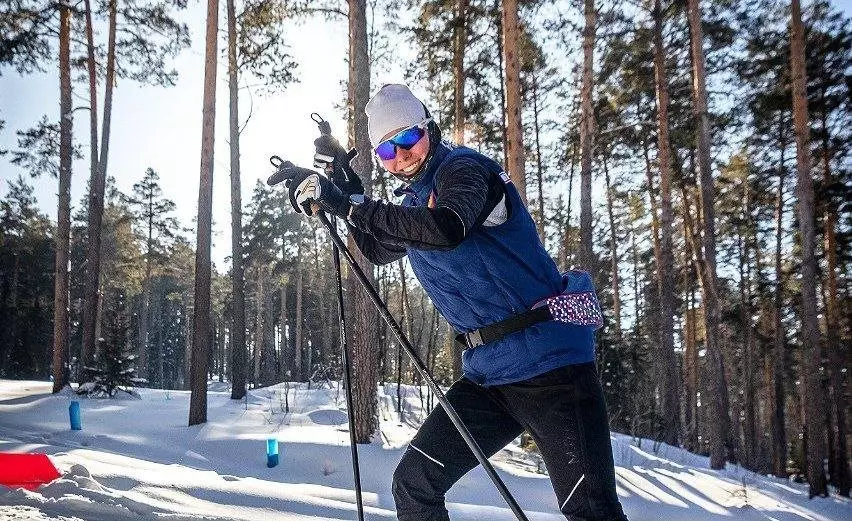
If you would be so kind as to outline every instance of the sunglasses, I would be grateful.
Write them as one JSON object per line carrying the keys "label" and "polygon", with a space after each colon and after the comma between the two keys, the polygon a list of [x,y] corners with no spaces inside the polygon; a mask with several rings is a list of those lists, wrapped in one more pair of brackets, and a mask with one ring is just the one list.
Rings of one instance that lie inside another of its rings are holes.
{"label": "sunglasses", "polygon": [[425,134],[430,119],[427,119],[417,124],[402,130],[390,138],[380,143],[375,149],[377,156],[383,160],[391,160],[396,157],[397,147],[409,150],[421,140]]}

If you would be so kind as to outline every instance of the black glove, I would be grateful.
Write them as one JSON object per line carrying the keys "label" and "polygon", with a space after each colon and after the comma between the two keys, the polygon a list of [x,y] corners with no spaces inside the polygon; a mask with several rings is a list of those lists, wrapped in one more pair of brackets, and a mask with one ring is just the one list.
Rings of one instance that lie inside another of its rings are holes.
{"label": "black glove", "polygon": [[347,152],[333,136],[327,134],[317,138],[314,142],[316,149],[314,160],[314,166],[321,169],[331,177],[332,182],[340,188],[342,192],[348,195],[364,193],[364,188],[361,180],[351,167],[351,161],[357,156],[357,152],[354,148]]}
{"label": "black glove", "polygon": [[347,195],[343,194],[339,188],[327,178],[314,170],[298,167],[289,162],[282,162],[275,174],[268,179],[267,183],[271,185],[284,181],[287,188],[291,204],[297,213],[305,213],[312,216],[311,203],[316,203],[326,212],[343,217],[347,217],[351,206]]}

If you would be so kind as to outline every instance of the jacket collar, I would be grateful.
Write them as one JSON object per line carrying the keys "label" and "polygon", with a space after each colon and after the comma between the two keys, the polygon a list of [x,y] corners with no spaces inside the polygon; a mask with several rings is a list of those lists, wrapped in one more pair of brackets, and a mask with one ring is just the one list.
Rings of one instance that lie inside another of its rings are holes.
{"label": "jacket collar", "polygon": [[434,186],[435,175],[446,157],[451,150],[452,145],[442,140],[435,148],[433,155],[426,166],[426,171],[415,183],[402,185],[393,191],[396,196],[412,195],[419,201],[427,201],[430,193]]}

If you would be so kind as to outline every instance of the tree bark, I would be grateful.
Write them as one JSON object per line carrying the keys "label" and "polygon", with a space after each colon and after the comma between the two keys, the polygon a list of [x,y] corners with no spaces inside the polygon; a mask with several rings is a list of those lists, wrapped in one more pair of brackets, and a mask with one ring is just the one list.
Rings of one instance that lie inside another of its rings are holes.
{"label": "tree bark", "polygon": [[[90,189],[89,224],[89,249],[88,254],[86,291],[88,295],[88,299],[94,302],[93,311],[97,309],[97,304],[100,298],[99,291],[101,255],[102,223],[109,143],[111,132],[111,117],[113,93],[115,81],[115,56],[116,52],[117,0],[111,0],[109,4],[109,19],[107,61],[105,84],[104,111],[102,125],[101,142],[97,167],[97,174]],[[92,342],[91,347],[96,347],[95,334],[97,322],[95,318],[90,325],[88,340]],[[144,372],[139,375],[144,378],[148,376]],[[91,349],[90,353],[96,353],[97,349]],[[98,316],[94,311],[93,316]]]}
{"label": "tree bark", "polygon": [[303,358],[304,340],[303,342],[304,331],[303,324],[304,320],[303,303],[304,275],[304,270],[301,252],[302,252],[301,241],[298,250],[296,292],[296,308],[295,339],[293,370],[293,379],[300,382],[304,380]]}
{"label": "tree bark", "polygon": [[610,225],[610,245],[611,267],[611,279],[613,299],[613,313],[615,321],[615,339],[616,345],[620,345],[623,337],[622,331],[621,316],[620,281],[618,269],[619,258],[618,251],[617,235],[614,211],[613,206],[613,200],[611,183],[606,156],[602,157],[602,164],[605,175],[607,208]]}
{"label": "tree bark", "polygon": [[154,311],[157,318],[156,320],[157,326],[157,339],[156,343],[157,359],[157,372],[159,388],[166,388],[164,381],[164,368],[165,362],[164,358],[163,339],[164,325],[162,305],[164,299],[161,297],[155,300]]}
{"label": "tree bark", "polygon": [[[680,436],[680,394],[677,361],[674,351],[673,324],[675,282],[672,238],[673,216],[671,193],[672,169],[672,157],[669,130],[669,92],[663,38],[663,18],[660,0],[654,0],[652,16],[654,21],[653,33],[655,88],[657,105],[658,157],[660,176],[660,214],[657,222],[655,208],[652,221],[659,229],[654,231],[654,250],[656,265],[656,284],[660,306],[658,347],[655,367],[656,379],[660,401],[660,416],[663,422],[661,440],[672,445],[678,445]],[[654,205],[653,189],[651,190],[652,209]],[[646,168],[649,162],[646,149]]]}
{"label": "tree bark", "polygon": [[518,8],[518,0],[503,0],[503,50],[506,66],[505,88],[506,92],[506,110],[505,114],[506,128],[506,169],[514,183],[525,206],[528,205],[526,190],[522,116],[522,109],[523,103],[521,90],[520,71],[520,60],[518,54],[518,45],[520,34]]}
{"label": "tree bark", "polygon": [[[353,334],[346,336],[352,339],[353,387],[353,405],[355,409],[355,438],[357,443],[369,443],[372,435],[378,426],[377,397],[378,358],[375,353],[379,329],[378,314],[351,269],[347,277],[349,294],[353,296],[353,312],[347,315],[354,318],[350,321]],[[366,194],[372,194],[372,153],[369,139],[366,115],[364,111],[370,93],[370,65],[367,43],[368,38],[366,12],[366,0],[349,0],[349,32],[350,50],[349,89],[350,126],[349,131],[350,143],[359,152],[354,165],[356,173],[363,179]],[[375,281],[372,266],[360,253],[350,235],[349,246],[371,283]]]}
{"label": "tree bark", "polygon": [[786,126],[782,113],[779,117],[779,139],[780,157],[778,169],[778,182],[776,194],[775,223],[775,249],[774,253],[775,275],[775,282],[773,304],[773,339],[771,373],[771,419],[772,469],[775,476],[787,479],[787,448],[785,400],[785,379],[786,339],[782,324],[784,301],[784,273],[782,267],[782,242],[784,234],[784,188],[786,175],[785,154],[787,143],[785,135]]}
{"label": "tree bark", "polygon": [[715,214],[714,207],[715,193],[710,160],[710,141],[706,87],[705,61],[699,4],[699,0],[689,0],[688,6],[693,74],[693,107],[696,123],[698,162],[700,176],[703,223],[703,245],[702,296],[705,309],[708,396],[716,397],[710,401],[711,416],[715,419],[710,424],[710,464],[713,469],[724,468],[726,460],[733,460],[730,432],[729,404],[724,362],[720,341],[719,325],[721,320],[717,289]]}
{"label": "tree bark", "polygon": [[545,220],[543,184],[544,169],[541,154],[541,142],[540,137],[541,131],[539,117],[538,81],[534,70],[532,76],[532,93],[534,124],[534,131],[536,155],[537,210],[538,208],[536,223],[539,236],[544,245],[546,241]]}
{"label": "tree bark", "polygon": [[580,144],[581,153],[580,236],[580,246],[577,263],[580,267],[593,273],[597,272],[592,243],[593,230],[591,197],[592,179],[592,164],[595,126],[593,108],[593,65],[596,25],[595,0],[584,0],[584,9],[585,25],[583,31],[583,64],[581,98]]}
{"label": "tree bark", "polygon": [[797,153],[797,185],[799,228],[802,252],[801,278],[802,320],[801,338],[802,342],[802,407],[807,440],[806,447],[807,467],[806,471],[810,497],[828,494],[824,465],[826,447],[824,427],[825,419],[824,404],[821,399],[820,364],[820,335],[817,317],[816,282],[818,276],[815,252],[815,219],[813,183],[811,169],[810,136],[806,82],[804,36],[800,0],[792,0],[790,40],[793,114]]}
{"label": "tree bark", "polygon": [[743,181],[744,189],[743,199],[745,208],[743,219],[743,229],[737,237],[739,256],[740,316],[743,335],[742,355],[743,359],[743,372],[741,380],[743,395],[742,448],[743,446],[742,462],[748,469],[755,469],[756,461],[756,418],[755,389],[756,365],[752,333],[751,280],[749,221],[751,214],[751,197],[748,180],[746,177]]}
{"label": "tree bark", "polygon": [[[831,414],[833,421],[831,436],[834,456],[829,466],[830,470],[831,482],[837,489],[838,494],[846,497],[850,496],[850,474],[846,430],[846,397],[843,384],[843,370],[845,366],[842,355],[842,347],[839,333],[842,329],[838,299],[838,291],[837,270],[838,272],[836,229],[838,218],[836,208],[828,198],[823,206],[824,249],[826,260],[825,280],[823,284],[825,296],[826,350],[828,354],[831,391]],[[821,117],[822,135],[822,154],[825,188],[831,187],[835,181],[833,177],[829,159],[829,130],[824,110]]]}
{"label": "tree bark", "polygon": [[465,122],[466,118],[464,102],[465,84],[464,56],[467,44],[467,12],[468,0],[456,0],[456,19],[454,25],[453,50],[454,100],[454,130],[453,139],[456,144],[463,145],[465,141]]}
{"label": "tree bark", "polygon": [[496,43],[498,63],[499,93],[500,91],[500,113],[503,117],[503,125],[500,127],[503,157],[502,162],[504,170],[508,170],[507,159],[507,152],[508,148],[507,141],[507,129],[505,124],[506,106],[505,70],[504,63],[504,54],[503,25],[502,12],[500,8],[502,0],[494,0],[494,13],[500,14],[500,16],[495,16],[496,32]]}
{"label": "tree bark", "polygon": [[288,353],[289,349],[287,321],[287,282],[282,282],[280,289],[280,300],[281,304],[279,320],[279,329],[280,333],[279,344],[279,372],[278,377],[279,381],[289,381],[292,373],[288,374],[291,358]]}
{"label": "tree bark", "polygon": [[191,394],[189,418],[189,426],[207,422],[207,379],[210,345],[210,318],[211,306],[210,302],[211,264],[210,260],[213,180],[217,50],[218,14],[218,0],[208,0],[203,108],[202,138],[195,271],[195,287],[191,382]]}
{"label": "tree bark", "polygon": [[148,203],[147,217],[148,215],[145,263],[145,273],[143,281],[143,291],[142,308],[139,320],[140,327],[139,338],[139,360],[140,376],[147,377],[148,359],[148,342],[150,323],[150,305],[152,266],[151,254],[153,247],[154,212],[153,191],[149,189],[147,193]]}
{"label": "tree bark", "polygon": [[235,6],[234,0],[227,0],[228,51],[229,121],[229,130],[231,198],[231,231],[232,261],[231,274],[232,296],[232,325],[230,335],[232,387],[231,392],[231,399],[240,400],[246,395],[246,346],[245,323],[245,278],[243,261],[241,183],[239,133],[238,89],[236,43],[237,36]]}
{"label": "tree bark", "polygon": [[68,384],[67,358],[69,325],[68,321],[69,293],[69,273],[68,269],[70,241],[70,190],[72,170],[72,116],[70,52],[70,39],[71,9],[66,0],[60,4],[59,68],[60,86],[60,157],[57,225],[55,244],[54,289],[54,329],[52,371],[53,379],[53,392],[57,393]]}
{"label": "tree bark", "polygon": [[265,315],[266,293],[265,289],[266,279],[265,267],[262,265],[258,265],[255,270],[257,279],[256,280],[257,291],[256,294],[256,312],[254,352],[253,363],[253,375],[252,380],[256,387],[263,385],[261,378],[261,359],[263,355],[266,323],[265,322]]}
{"label": "tree bark", "polygon": [[559,265],[561,269],[568,269],[572,267],[573,251],[573,243],[571,231],[571,221],[573,188],[577,151],[577,142],[572,140],[571,147],[569,171],[568,194],[565,222],[561,241]]}
{"label": "tree bark", "polygon": [[[97,91],[97,82],[90,0],[85,0],[87,51],[87,66],[89,79],[90,125],[90,175],[88,209],[88,238],[84,288],[82,338],[82,353],[81,357],[84,366],[91,365],[96,349],[96,324],[99,293],[99,276],[101,235],[100,231],[103,208],[104,183],[99,176],[100,170],[98,166]],[[110,14],[112,15],[114,2],[110,2]],[[114,27],[110,22],[110,30]]]}

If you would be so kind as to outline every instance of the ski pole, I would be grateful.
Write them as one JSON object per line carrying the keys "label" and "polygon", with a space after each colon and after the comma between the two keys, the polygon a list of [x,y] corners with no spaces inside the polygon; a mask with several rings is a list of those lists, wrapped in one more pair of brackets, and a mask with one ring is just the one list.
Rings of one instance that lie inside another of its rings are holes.
{"label": "ski pole", "polygon": [[[336,271],[337,293],[341,347],[342,347],[343,376],[346,395],[350,442],[356,497],[358,520],[364,521],[359,459],[355,433],[355,420],[352,393],[351,371],[348,353],[348,346],[346,334],[340,255],[338,247],[335,243],[333,249],[334,264]],[[331,135],[330,124],[317,113],[312,113],[311,118],[318,124],[321,135]],[[333,217],[330,223],[326,217],[324,224],[336,227],[336,217]]]}
{"label": "ski pole", "polygon": [[449,417],[468,446],[484,469],[519,521],[528,521],[528,519],[473,437],[428,371],[425,365],[380,297],[364,273],[351,252],[347,247],[326,215],[323,211],[318,211],[318,217],[326,227],[337,250],[342,251],[350,267],[376,307],[412,361],[416,369],[435,395]]}

